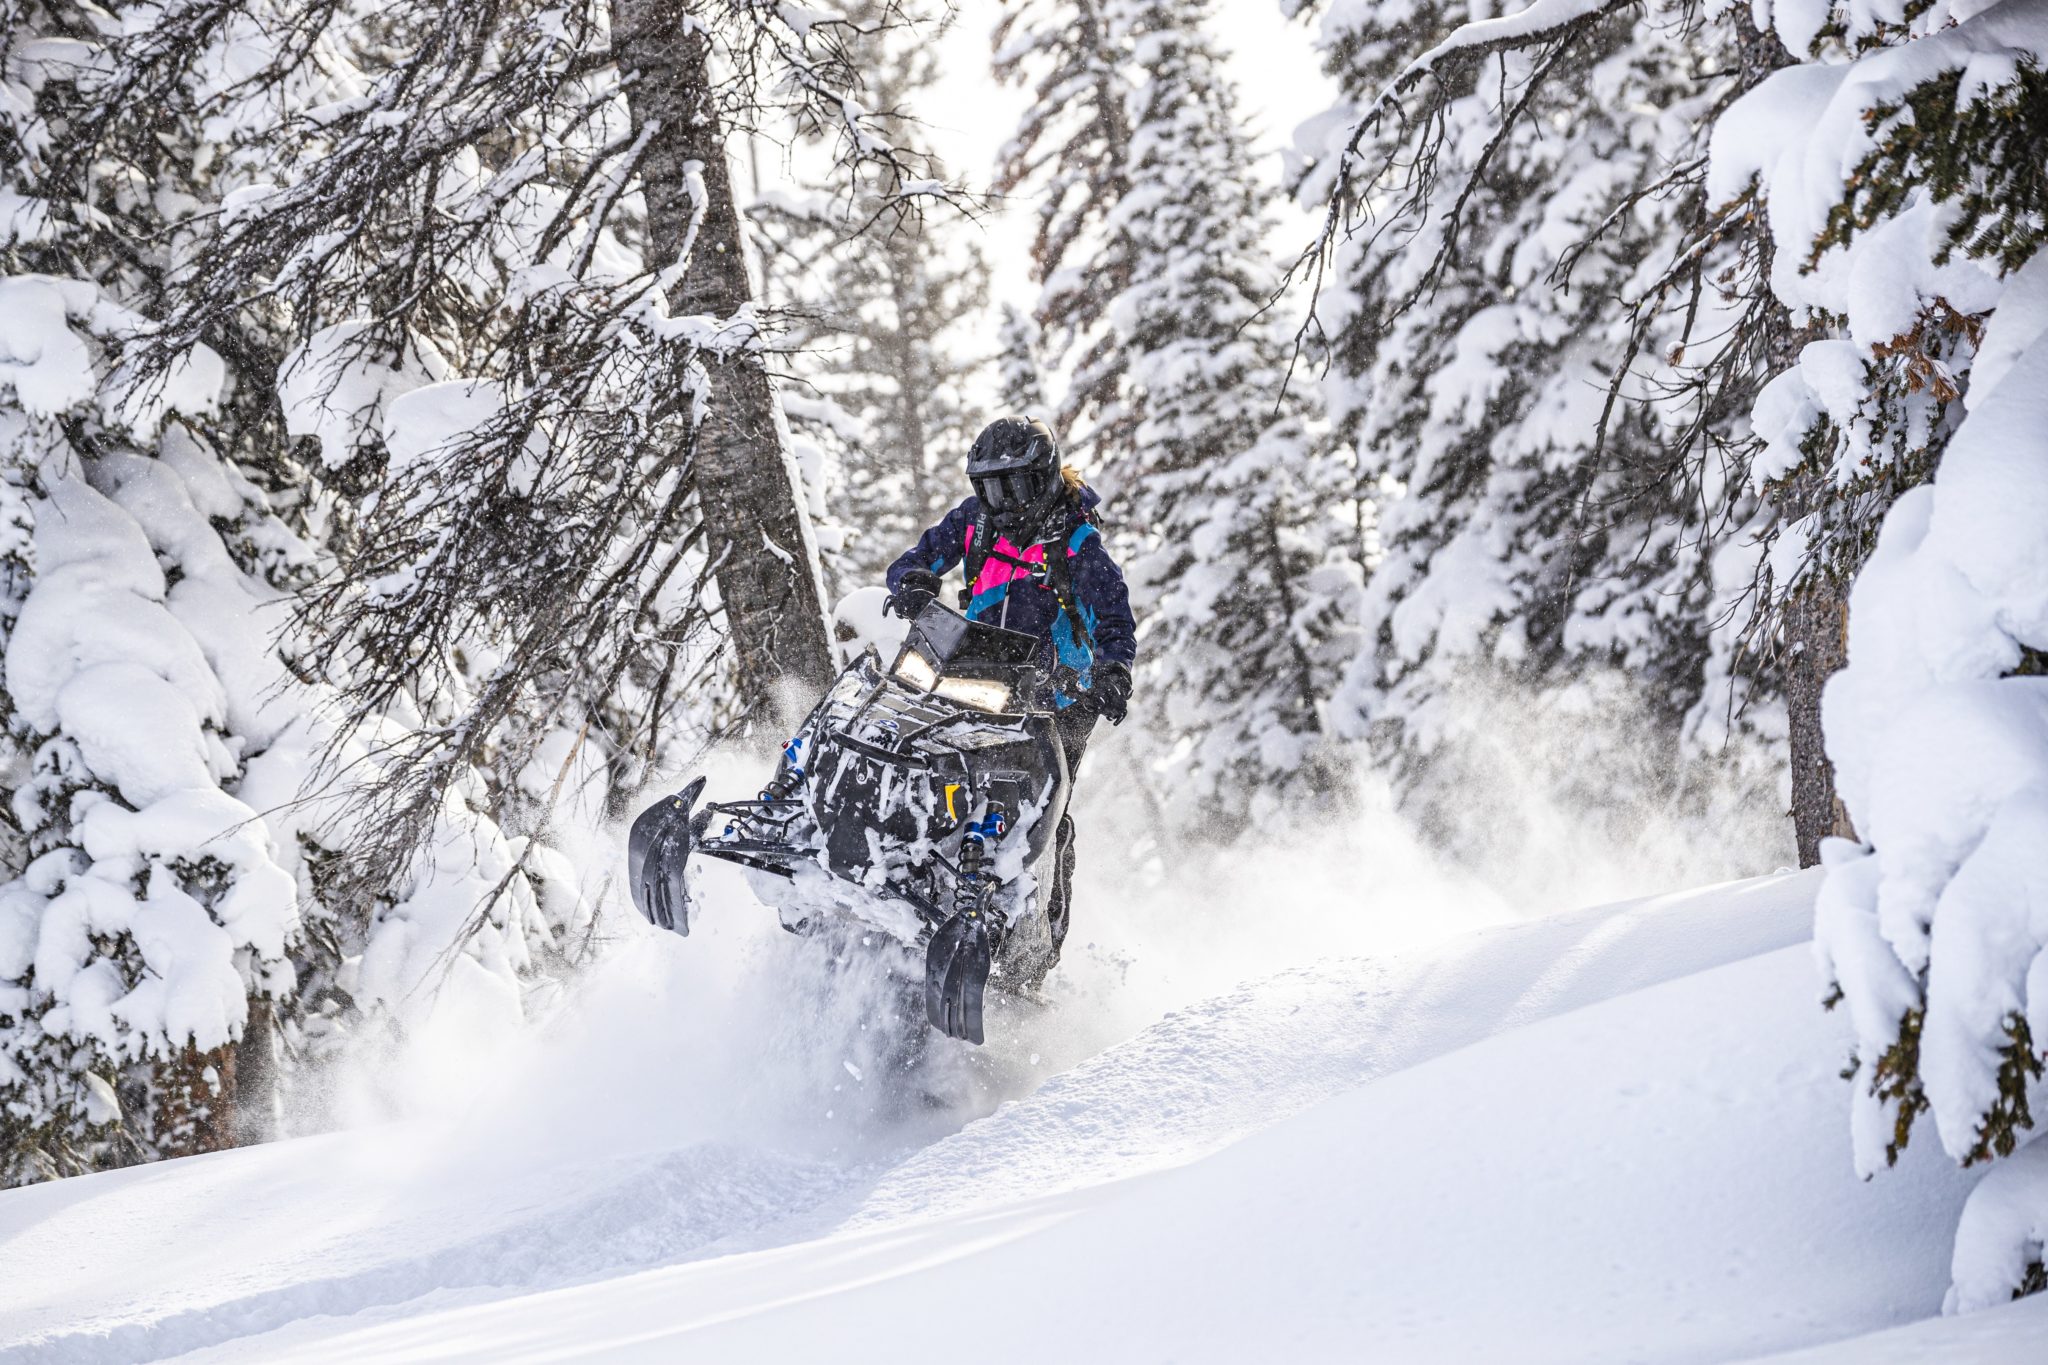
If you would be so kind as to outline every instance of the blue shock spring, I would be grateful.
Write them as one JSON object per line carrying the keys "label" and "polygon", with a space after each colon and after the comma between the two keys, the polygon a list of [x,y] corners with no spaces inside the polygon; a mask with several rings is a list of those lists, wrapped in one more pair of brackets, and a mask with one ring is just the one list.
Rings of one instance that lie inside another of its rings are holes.
{"label": "blue shock spring", "polygon": [[1006,815],[998,808],[993,808],[979,820],[968,823],[964,829],[956,888],[955,912],[961,914],[978,914],[984,887],[994,878],[984,871],[986,841],[1000,839],[1007,826]]}
{"label": "blue shock spring", "polygon": [[[786,742],[782,751],[786,767],[770,784],[759,792],[757,799],[763,803],[785,799],[803,784],[806,772],[802,764],[803,735],[799,734]],[[735,837],[736,826],[729,822],[724,829],[724,837]]]}
{"label": "blue shock spring", "polygon": [[783,772],[766,788],[760,794],[759,799],[763,801],[782,800],[802,785],[806,772],[802,765],[803,735],[796,735],[784,744],[782,752],[786,766]]}

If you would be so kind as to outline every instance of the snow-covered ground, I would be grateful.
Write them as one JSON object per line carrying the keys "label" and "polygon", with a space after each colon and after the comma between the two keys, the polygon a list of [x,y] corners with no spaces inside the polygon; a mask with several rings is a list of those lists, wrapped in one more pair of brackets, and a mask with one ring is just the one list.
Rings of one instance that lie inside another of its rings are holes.
{"label": "snow-covered ground", "polygon": [[940,1059],[925,1076],[931,1104],[887,1093],[852,1015],[804,979],[803,946],[713,917],[689,942],[648,934],[591,975],[549,1035],[413,1078],[449,1092],[439,1116],[0,1194],[0,1358],[11,1360],[558,1359],[899,1361],[908,1351],[991,1360],[1729,1361],[1775,1356],[1813,1362],[2043,1359],[2048,1313],[2037,1300],[1965,1318],[1938,1319],[1951,1235],[1969,1181],[1926,1143],[1875,1184],[1855,1179],[1844,1132],[1846,1023],[1820,1010],[1809,943],[1814,875],[1784,875],[1520,922],[1479,901],[1436,916],[1437,935],[1373,953],[1337,952],[1180,1005],[1132,1033],[1096,991],[1161,1000],[1142,963],[1099,946],[1060,1010],[1020,1019],[981,1057]]}

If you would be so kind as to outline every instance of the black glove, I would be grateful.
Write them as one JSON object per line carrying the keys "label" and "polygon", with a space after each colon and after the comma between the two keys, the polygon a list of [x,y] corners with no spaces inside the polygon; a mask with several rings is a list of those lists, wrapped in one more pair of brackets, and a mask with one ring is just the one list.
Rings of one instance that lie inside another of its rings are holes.
{"label": "black glove", "polygon": [[1090,695],[1099,714],[1115,725],[1120,725],[1126,717],[1133,684],[1129,667],[1119,662],[1101,662],[1094,665]]}
{"label": "black glove", "polygon": [[905,620],[914,620],[938,595],[942,586],[941,580],[937,574],[924,569],[910,569],[902,575],[888,602],[888,609]]}

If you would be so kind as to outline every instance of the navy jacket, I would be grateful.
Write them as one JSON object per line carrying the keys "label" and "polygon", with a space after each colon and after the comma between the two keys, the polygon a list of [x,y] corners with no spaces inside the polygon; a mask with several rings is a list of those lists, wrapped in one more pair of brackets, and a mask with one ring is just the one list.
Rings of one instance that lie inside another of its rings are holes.
{"label": "navy jacket", "polygon": [[[1037,636],[1046,643],[1042,662],[1049,668],[1055,657],[1077,670],[1081,687],[1091,686],[1093,661],[1098,658],[1130,666],[1135,662],[1135,627],[1124,577],[1108,553],[1089,514],[1100,500],[1092,489],[1084,489],[1072,528],[1064,538],[1021,549],[1000,535],[973,588],[965,615]],[[887,585],[893,593],[906,572],[920,567],[942,576],[964,562],[981,505],[970,495],[888,568]],[[1009,563],[1003,556],[1040,566],[1051,551],[1067,554],[1075,600],[1090,640],[1076,640],[1041,567],[1036,572]]]}

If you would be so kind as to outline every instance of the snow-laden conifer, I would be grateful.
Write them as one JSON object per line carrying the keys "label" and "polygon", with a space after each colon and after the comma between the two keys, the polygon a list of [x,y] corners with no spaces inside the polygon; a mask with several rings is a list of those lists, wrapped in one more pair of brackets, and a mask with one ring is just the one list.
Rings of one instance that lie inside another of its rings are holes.
{"label": "snow-laden conifer", "polygon": [[61,2],[8,12],[0,83],[0,445],[6,513],[4,652],[11,855],[0,897],[0,1183],[224,1146],[249,1126],[242,1104],[270,1040],[269,1022],[292,1001],[300,920],[285,854],[240,790],[245,761],[290,720],[291,703],[265,693],[276,672],[264,632],[281,619],[278,588],[306,568],[307,550],[260,479],[285,483],[295,467],[285,451],[246,472],[222,452],[266,428],[263,379],[249,384],[231,335],[166,351],[154,367],[137,355],[167,272],[190,245],[184,221],[247,161],[233,145],[197,152],[207,130],[192,87],[165,89],[148,117],[108,128],[84,164],[74,122],[113,76],[105,45],[122,30],[117,17]]}
{"label": "snow-laden conifer", "polygon": [[[182,351],[158,330],[175,306],[167,286],[214,228],[206,210],[264,183],[278,111],[332,93],[311,70],[289,70],[276,87],[235,85],[232,63],[266,52],[253,14],[225,14],[191,32],[174,75],[158,69],[161,35],[59,5],[10,15],[9,228],[5,249],[7,354],[16,358],[0,388],[9,469],[8,723],[18,753],[7,780],[21,843],[6,886],[5,1022],[10,1048],[3,1165],[9,1180],[193,1150],[267,1132],[279,1097],[316,1088],[322,1064],[364,1019],[420,1019],[452,963],[484,964],[515,1005],[534,954],[588,914],[588,903],[541,847],[482,906],[511,862],[462,884],[445,859],[387,865],[381,877],[337,878],[357,833],[340,820],[385,753],[408,742],[409,695],[380,721],[380,747],[359,744],[331,769],[335,696],[278,643],[297,593],[324,570],[355,521],[344,478],[322,488],[288,438],[274,314],[210,321]],[[482,797],[446,823],[445,847],[472,851],[506,844]],[[534,911],[539,866],[553,872],[551,922]],[[462,908],[424,924],[418,907],[430,893]],[[112,92],[140,84],[154,92],[147,107],[118,101]]]}
{"label": "snow-laden conifer", "polygon": [[[1976,9],[1935,5],[1908,18],[1862,3],[1776,14],[1779,36],[1813,61],[1774,77],[1724,115],[1715,140],[1712,189],[1763,208],[1776,245],[1772,287],[1808,326],[1809,340],[1756,402],[1760,480],[1822,490],[1772,546],[1779,580],[1852,573],[1847,666],[1826,688],[1825,738],[1856,838],[1828,840],[1816,935],[1824,969],[1855,1030],[1852,1128],[1857,1165],[1868,1175],[1895,1160],[1926,1113],[1945,1151],[1965,1164],[2010,1157],[2033,1139],[2048,1015],[2048,891],[2041,851],[2048,841],[2048,565],[2048,252],[2040,151],[2048,135],[2048,9],[2025,0]],[[2041,1286],[2048,1249],[2026,1212],[2047,1197],[2041,1162],[2030,1147],[2009,1171],[1981,1185],[1957,1241],[1951,1307],[1980,1307]]]}
{"label": "snow-laden conifer", "polygon": [[1264,311],[1277,280],[1265,239],[1271,190],[1262,186],[1210,26],[1214,11],[1204,0],[1117,0],[1107,11],[1118,45],[1129,51],[1127,195],[1109,213],[1108,229],[1128,252],[1129,280],[1106,306],[1110,338],[1128,378],[1133,453],[1107,472],[1117,499],[1111,513],[1126,542],[1145,547],[1129,556],[1134,595],[1144,627],[1141,687],[1172,751],[1167,784],[1184,819],[1202,819],[1223,831],[1337,789],[1341,768],[1323,733],[1322,709],[1347,654],[1356,569],[1334,549],[1340,533],[1330,469],[1299,388],[1286,388],[1287,346]]}
{"label": "snow-laden conifer", "polygon": [[[764,225],[781,252],[782,303],[798,311],[791,340],[792,400],[824,427],[819,439],[836,449],[841,471],[833,512],[850,533],[845,557],[851,587],[876,581],[884,568],[959,499],[959,466],[984,416],[969,409],[970,391],[991,350],[986,304],[989,276],[973,224],[956,213],[888,218],[889,186],[864,182],[851,193],[815,149],[799,148],[798,173],[827,180],[807,197],[778,192],[763,208]],[[904,138],[939,74],[935,45],[946,28],[930,21],[886,23],[886,6],[870,3],[851,12],[868,30],[853,46],[878,127]]]}
{"label": "snow-laden conifer", "polygon": [[[1581,735],[1562,776],[1585,775],[1588,796],[1613,809],[1681,790],[1688,758],[1720,758],[1730,732],[1768,739],[1776,724],[1751,693],[1738,656],[1738,603],[1750,576],[1740,541],[1748,512],[1736,398],[1753,391],[1759,361],[1743,335],[1738,250],[1703,224],[1698,171],[1712,111],[1734,83],[1720,55],[1728,31],[1692,16],[1553,7],[1557,28],[1466,21],[1465,6],[1337,5],[1323,16],[1320,42],[1346,101],[1302,132],[1301,195],[1312,206],[1336,200],[1329,265],[1312,330],[1332,357],[1325,387],[1332,425],[1358,452],[1352,502],[1377,514],[1363,638],[1338,712],[1351,732],[1370,737],[1428,823],[1460,843],[1493,838],[1514,812],[1477,799],[1503,717],[1487,703],[1505,684]],[[1593,766],[1584,747],[1620,723],[1629,734]]]}
{"label": "snow-laden conifer", "polygon": [[1016,132],[1000,153],[995,190],[1035,200],[1032,272],[1042,291],[1032,312],[1041,327],[1044,360],[1067,381],[1050,418],[1072,448],[1101,468],[1130,453],[1133,418],[1125,404],[1128,354],[1108,331],[1107,306],[1133,279],[1132,251],[1111,218],[1131,190],[1129,100],[1131,53],[1109,15],[1109,0],[1026,0],[1006,8],[995,29],[994,69],[998,79],[1029,87],[1031,98]]}
{"label": "snow-laden conifer", "polygon": [[255,488],[226,469],[192,425],[217,419],[225,370],[213,352],[195,349],[170,385],[153,393],[124,385],[108,363],[140,321],[85,280],[14,274],[0,278],[0,350],[20,359],[0,369],[0,442],[11,513],[4,663],[10,739],[21,751],[10,780],[10,818],[22,845],[0,893],[0,1185],[227,1145],[237,1137],[237,1043],[296,986],[289,952],[299,929],[294,885],[258,812],[237,796],[245,751],[265,743],[288,712],[260,696],[264,643],[258,615],[277,595],[234,560],[216,524],[277,545],[288,542]]}
{"label": "snow-laden conifer", "polygon": [[[747,6],[705,6],[692,24],[637,9],[399,5],[360,25],[350,15],[293,9],[244,59],[242,90],[264,90],[291,73],[305,45],[321,46],[334,88],[287,110],[271,139],[274,180],[224,197],[204,249],[171,274],[158,348],[201,332],[274,325],[286,425],[317,442],[328,481],[353,495],[335,539],[338,567],[300,600],[307,670],[337,691],[345,736],[399,709],[427,726],[385,752],[342,872],[358,876],[364,896],[430,841],[453,790],[483,771],[489,809],[509,799],[546,745],[565,750],[557,774],[595,773],[600,804],[633,783],[717,663],[713,627],[733,636],[743,699],[759,702],[768,670],[814,675],[826,664],[811,545],[783,426],[760,359],[764,332],[733,213],[726,149],[689,140],[796,91],[794,114],[833,129],[894,194],[929,194],[852,97],[845,24]],[[162,43],[138,54],[127,94],[175,75],[186,48]]]}
{"label": "snow-laden conifer", "polygon": [[1041,414],[1047,411],[1041,357],[1041,332],[1031,314],[1011,304],[1004,304],[999,313],[996,360],[999,409],[1011,413]]}

